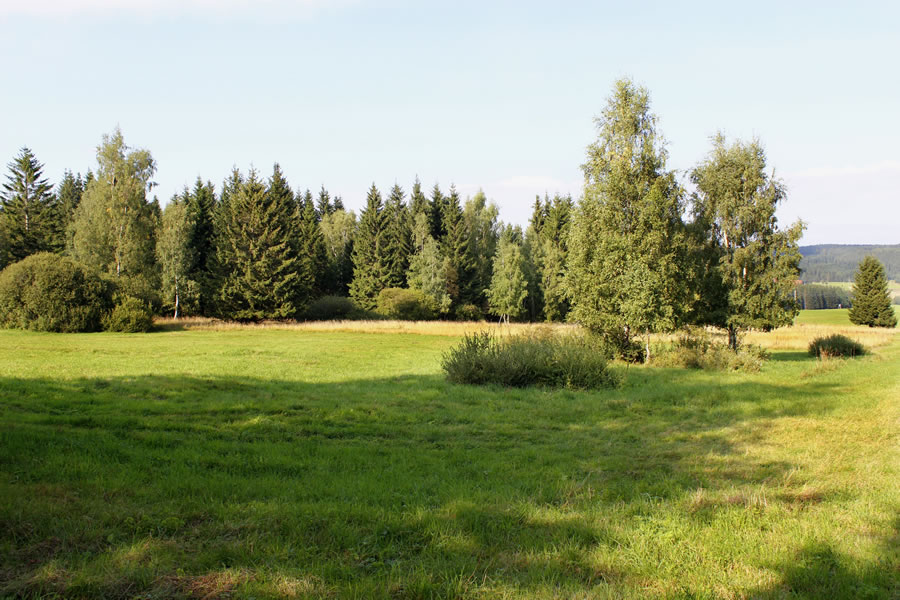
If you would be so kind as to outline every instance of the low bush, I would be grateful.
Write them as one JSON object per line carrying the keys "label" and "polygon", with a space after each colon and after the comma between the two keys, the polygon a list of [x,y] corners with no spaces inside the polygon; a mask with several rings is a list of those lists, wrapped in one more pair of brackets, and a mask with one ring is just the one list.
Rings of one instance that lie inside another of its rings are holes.
{"label": "low bush", "polygon": [[477,306],[473,304],[462,304],[455,309],[454,314],[455,320],[460,321],[483,321],[485,317],[483,311]]}
{"label": "low bush", "polygon": [[761,347],[750,345],[741,345],[736,352],[724,343],[715,341],[704,329],[692,329],[685,332],[669,347],[658,348],[652,356],[652,363],[658,366],[718,370],[738,370],[752,372],[760,371],[769,354]]}
{"label": "low bush", "polygon": [[429,320],[437,317],[437,309],[433,300],[419,290],[400,288],[385,288],[378,294],[376,312],[388,318],[402,320]]}
{"label": "low bush", "polygon": [[489,331],[465,336],[461,343],[443,356],[442,365],[449,381],[456,383],[477,384],[496,384],[513,387],[540,386],[579,389],[590,389],[618,386],[621,382],[620,374],[609,368],[607,357],[601,347],[590,339],[573,336],[527,335],[503,338],[494,337]]}
{"label": "low bush", "polygon": [[140,299],[130,296],[121,296],[116,305],[103,319],[104,330],[116,332],[134,333],[149,332],[153,326],[153,314],[149,305]]}
{"label": "low bush", "polygon": [[834,334],[829,336],[815,338],[809,345],[808,349],[809,355],[819,358],[860,356],[866,353],[865,347],[859,342],[840,334]]}
{"label": "low bush", "polygon": [[323,296],[312,302],[303,314],[303,319],[313,321],[340,320],[348,319],[355,312],[357,308],[353,300],[347,297],[337,296]]}
{"label": "low bush", "polygon": [[37,253],[9,266],[0,273],[0,325],[5,327],[52,332],[86,332],[101,330],[103,316],[112,306],[113,284],[101,278],[98,274],[66,257],[50,253]]}

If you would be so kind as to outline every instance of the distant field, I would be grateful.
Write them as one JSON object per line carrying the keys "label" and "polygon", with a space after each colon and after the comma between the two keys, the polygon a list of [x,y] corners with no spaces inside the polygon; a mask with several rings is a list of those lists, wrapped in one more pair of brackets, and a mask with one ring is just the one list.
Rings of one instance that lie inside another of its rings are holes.
{"label": "distant field", "polygon": [[[849,291],[852,290],[853,284],[852,282],[805,282],[808,283],[815,283],[821,285],[833,285]],[[900,283],[891,279],[888,283],[888,288],[892,297],[900,297]]]}
{"label": "distant field", "polygon": [[[825,309],[821,310],[801,310],[794,322],[797,325],[827,325],[852,326],[849,319],[849,309]],[[900,318],[900,307],[893,306],[895,312]]]}
{"label": "distant field", "polygon": [[[440,373],[440,356],[460,338],[447,328],[436,335],[391,332],[387,323],[376,333],[295,327],[213,328],[141,333],[61,335],[0,331],[0,597],[136,598],[896,598],[900,583],[900,339],[891,332],[806,324],[752,337],[774,349],[773,359],[757,374],[629,367],[623,389],[589,392],[480,388],[447,384]],[[812,335],[837,330],[856,332],[875,350],[868,358],[819,362],[802,352]]]}

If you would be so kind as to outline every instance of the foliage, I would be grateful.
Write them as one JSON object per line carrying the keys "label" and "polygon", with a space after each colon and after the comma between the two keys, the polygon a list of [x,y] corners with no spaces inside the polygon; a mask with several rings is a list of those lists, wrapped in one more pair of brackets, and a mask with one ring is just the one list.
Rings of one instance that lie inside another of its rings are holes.
{"label": "foliage", "polygon": [[308,306],[303,315],[304,319],[312,321],[339,320],[348,319],[358,309],[353,301],[348,297],[328,295],[320,297],[314,301]]}
{"label": "foliage", "polygon": [[493,384],[515,387],[537,386],[591,389],[617,386],[621,381],[619,374],[609,369],[605,353],[588,338],[569,336],[555,337],[551,335],[526,335],[498,338],[487,331],[465,336],[460,344],[445,354],[442,360],[442,367],[450,382],[482,385]]}
{"label": "foliage", "polygon": [[387,218],[380,193],[373,182],[367,194],[366,206],[361,212],[353,246],[353,278],[349,288],[350,295],[359,307],[368,310],[375,309],[378,293],[388,285],[387,257],[385,253]]}
{"label": "foliage", "polygon": [[471,322],[484,320],[484,315],[481,309],[477,306],[473,304],[462,304],[457,306],[454,312],[454,318],[458,321],[466,321]]}
{"label": "foliage", "polygon": [[349,293],[349,288],[353,275],[353,263],[352,258],[353,240],[356,234],[356,218],[354,213],[340,209],[336,209],[321,218],[319,225],[323,236],[327,264],[322,289],[330,294],[340,295]]}
{"label": "foliage", "polygon": [[527,282],[525,276],[521,245],[511,239],[507,234],[500,238],[493,264],[493,272],[490,287],[485,291],[491,311],[508,323],[510,318],[516,319],[525,312],[524,302],[527,295]]}
{"label": "foliage", "polygon": [[802,284],[796,288],[796,291],[801,310],[815,310],[845,308],[852,306],[852,296],[848,291],[835,285],[817,284]]}
{"label": "foliage", "polygon": [[428,234],[420,251],[414,254],[410,261],[410,266],[407,278],[411,289],[420,291],[431,299],[439,314],[446,314],[450,309],[452,301],[448,289],[448,273],[451,268],[449,260],[443,256],[438,243]]}
{"label": "foliage", "polygon": [[860,262],[853,286],[854,305],[849,312],[850,321],[855,324],[873,327],[885,327],[892,328],[897,326],[897,318],[891,305],[891,298],[888,288],[883,266],[877,259],[871,256],[867,256]]}
{"label": "foliage", "polygon": [[736,352],[726,344],[715,341],[703,328],[692,328],[685,331],[670,347],[660,348],[653,354],[652,363],[657,366],[690,368],[716,370],[737,370],[758,373],[769,354],[760,347],[744,344]]}
{"label": "foliage", "polygon": [[468,236],[468,243],[467,254],[471,262],[472,272],[467,288],[462,291],[465,301],[478,306],[485,306],[487,300],[484,292],[490,285],[493,263],[499,236],[499,227],[498,218],[499,210],[496,204],[488,201],[483,191],[480,190],[466,200],[463,210],[463,218]]}
{"label": "foliage", "polygon": [[400,288],[385,288],[379,293],[376,310],[379,314],[392,319],[403,320],[425,320],[434,319],[437,314],[437,307],[434,299],[420,290]]}
{"label": "foliage", "polygon": [[582,167],[585,177],[584,195],[575,214],[569,241],[567,287],[573,307],[571,318],[593,330],[629,345],[632,336],[674,329],[681,323],[690,303],[686,236],[682,220],[683,193],[672,171],[667,171],[665,144],[656,129],[657,117],[650,112],[648,91],[627,80],[619,80],[598,122],[599,139],[589,146],[586,161]]}
{"label": "foliage", "polygon": [[50,253],[37,253],[9,266],[0,273],[0,324],[5,327],[53,332],[79,332],[96,331],[100,329],[102,316],[112,307],[112,285],[94,272],[66,257]]}
{"label": "foliage", "polygon": [[136,333],[149,332],[153,327],[153,316],[150,306],[145,302],[132,296],[121,296],[112,310],[103,319],[103,329],[113,332]]}
{"label": "foliage", "polygon": [[[11,262],[18,261],[34,253],[49,251],[62,251],[65,245],[64,215],[52,190],[52,186],[43,175],[43,166],[28,147],[23,147],[8,167],[7,181],[0,190],[0,229],[5,240],[7,259]],[[0,263],[1,269],[6,263]]]}
{"label": "foliage", "polygon": [[819,358],[840,357],[849,357],[860,356],[866,354],[866,349],[861,343],[844,335],[838,334],[833,334],[828,336],[818,337],[812,340],[809,345],[808,350],[809,355]]}
{"label": "foliage", "polygon": [[188,314],[192,313],[196,307],[199,295],[199,286],[192,278],[192,268],[196,262],[196,247],[191,243],[195,225],[194,216],[185,202],[176,197],[166,207],[163,213],[157,244],[157,255],[161,273],[161,290],[165,306],[172,310],[175,320],[187,310]]}
{"label": "foliage", "polygon": [[731,347],[737,351],[739,331],[746,328],[769,329],[791,323],[799,310],[793,295],[795,282],[799,276],[799,253],[797,243],[803,231],[803,224],[799,221],[786,230],[778,230],[775,214],[777,206],[785,197],[784,183],[767,174],[765,152],[757,140],[747,143],[738,141],[728,146],[722,134],[713,137],[713,149],[707,159],[692,171],[691,178],[697,189],[693,197],[695,222],[701,224],[719,259],[707,273],[721,282],[721,297],[706,299],[720,307],[720,311],[709,311],[709,324],[727,328]]}
{"label": "foliage", "polygon": [[802,256],[800,264],[804,281],[815,282],[847,282],[852,281],[859,264],[866,256],[873,256],[884,265],[887,278],[895,281],[900,280],[900,244],[886,245],[862,245],[824,244],[820,245],[801,246],[799,250]]}
{"label": "foliage", "polygon": [[189,194],[186,190],[183,196],[186,204],[186,218],[190,223],[188,246],[192,259],[186,274],[187,279],[196,282],[197,290],[197,311],[201,314],[208,315],[213,314],[216,290],[215,257],[215,223],[216,197],[214,187],[211,182],[204,183],[199,176]]}
{"label": "foliage", "polygon": [[220,316],[238,320],[255,320],[297,317],[308,301],[310,282],[301,278],[296,231],[296,208],[291,193],[277,164],[275,166],[268,190],[253,169],[246,181],[237,181],[224,206],[217,241],[217,261],[222,270],[223,280],[219,300]]}
{"label": "foliage", "polygon": [[386,284],[391,287],[400,287],[405,286],[410,257],[412,253],[412,232],[409,212],[405,204],[405,193],[399,185],[395,184],[391,190],[384,208],[386,220],[384,236],[384,247],[386,278]]}

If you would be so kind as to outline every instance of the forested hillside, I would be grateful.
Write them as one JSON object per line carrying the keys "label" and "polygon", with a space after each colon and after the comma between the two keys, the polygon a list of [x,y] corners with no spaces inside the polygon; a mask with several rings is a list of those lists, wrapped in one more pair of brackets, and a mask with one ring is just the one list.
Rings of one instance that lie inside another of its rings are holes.
{"label": "forested hillside", "polygon": [[800,246],[802,276],[803,282],[843,282],[852,281],[861,260],[868,255],[872,255],[883,263],[888,278],[895,281],[900,280],[900,244],[894,245],[851,245],[825,244],[825,245]]}

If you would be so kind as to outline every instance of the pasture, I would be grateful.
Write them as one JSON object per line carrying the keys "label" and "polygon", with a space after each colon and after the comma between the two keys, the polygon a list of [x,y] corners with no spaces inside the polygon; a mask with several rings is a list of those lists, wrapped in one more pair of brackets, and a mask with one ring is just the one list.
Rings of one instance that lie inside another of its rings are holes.
{"label": "pasture", "polygon": [[[441,376],[440,357],[469,326],[386,323],[237,327],[199,321],[149,334],[42,334],[0,330],[0,596],[112,598],[893,598],[900,593],[900,342],[892,332],[813,322],[801,314],[801,325],[751,337],[774,352],[759,374],[615,365],[628,373],[622,389],[584,392],[451,385]],[[806,343],[820,331],[846,331],[874,350],[860,359],[820,361],[805,356]]]}

